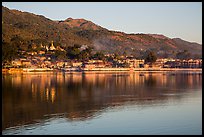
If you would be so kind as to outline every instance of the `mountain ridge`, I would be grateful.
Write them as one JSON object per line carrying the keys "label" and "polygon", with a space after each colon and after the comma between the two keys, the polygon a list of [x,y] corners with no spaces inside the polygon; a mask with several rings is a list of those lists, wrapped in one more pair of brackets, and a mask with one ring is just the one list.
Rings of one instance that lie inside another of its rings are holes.
{"label": "mountain ridge", "polygon": [[32,13],[26,12],[22,12],[18,10],[11,10],[7,8],[2,6],[2,37],[3,41],[10,42],[12,38],[17,36],[28,41],[41,41],[41,43],[45,40],[44,44],[49,44],[52,40],[62,45],[63,47],[71,46],[75,44],[86,45],[94,46],[95,50],[103,51],[107,53],[116,53],[122,54],[125,52],[130,55],[139,56],[140,53],[148,50],[152,50],[159,54],[169,54],[170,56],[175,52],[186,50],[190,51],[193,55],[197,55],[202,56],[202,45],[194,42],[185,41],[180,38],[169,38],[161,34],[146,34],[140,33],[132,34],[134,33],[128,34],[123,32],[117,31],[111,31],[86,19],[74,19],[70,17],[64,20],[58,21],[54,21],[45,17],[42,15],[36,15]]}

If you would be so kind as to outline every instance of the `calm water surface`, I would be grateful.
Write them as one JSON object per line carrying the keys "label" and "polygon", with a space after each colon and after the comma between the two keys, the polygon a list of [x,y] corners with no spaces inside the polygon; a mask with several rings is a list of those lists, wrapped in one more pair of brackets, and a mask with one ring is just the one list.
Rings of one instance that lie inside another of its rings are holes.
{"label": "calm water surface", "polygon": [[169,72],[95,72],[83,73],[79,72],[75,73],[56,73],[51,72],[47,73],[36,73],[10,74],[2,75],[2,134],[61,134],[147,134],[178,134],[183,135],[198,134],[202,134],[202,73],[182,72],[175,73]]}

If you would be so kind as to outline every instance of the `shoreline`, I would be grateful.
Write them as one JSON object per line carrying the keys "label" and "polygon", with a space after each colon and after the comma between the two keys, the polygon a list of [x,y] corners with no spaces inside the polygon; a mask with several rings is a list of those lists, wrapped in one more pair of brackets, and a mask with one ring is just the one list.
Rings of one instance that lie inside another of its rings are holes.
{"label": "shoreline", "polygon": [[190,71],[201,72],[202,74],[202,68],[101,68],[83,69],[74,69],[72,68],[65,70],[52,69],[46,68],[44,69],[40,68],[36,69],[24,68],[19,69],[17,68],[12,68],[10,69],[2,69],[2,73],[26,73],[37,72],[35,73],[42,72],[71,72],[69,73],[76,72],[154,72],[171,71]]}

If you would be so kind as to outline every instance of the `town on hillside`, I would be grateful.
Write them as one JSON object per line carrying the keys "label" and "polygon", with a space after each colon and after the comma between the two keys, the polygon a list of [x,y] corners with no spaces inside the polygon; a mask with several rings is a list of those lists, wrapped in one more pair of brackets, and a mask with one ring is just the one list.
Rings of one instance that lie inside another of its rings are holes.
{"label": "town on hillside", "polygon": [[[2,61],[2,72],[13,71],[47,71],[51,70],[62,71],[80,71],[101,70],[105,70],[109,71],[114,70],[135,70],[152,68],[156,69],[167,68],[202,68],[202,59],[188,59],[184,57],[182,58],[158,58],[154,52],[149,51],[141,58],[137,58],[133,56],[129,55],[118,55],[117,53],[109,54],[105,54],[100,51],[94,51],[93,48],[86,45],[77,45],[71,46],[65,49],[61,46],[55,45],[53,41],[48,45],[43,45],[42,43],[38,45],[34,44],[30,45],[27,50],[18,49],[18,50],[7,47],[7,49],[4,49]],[[181,56],[180,52],[177,57]],[[183,53],[185,54],[185,50]]]}

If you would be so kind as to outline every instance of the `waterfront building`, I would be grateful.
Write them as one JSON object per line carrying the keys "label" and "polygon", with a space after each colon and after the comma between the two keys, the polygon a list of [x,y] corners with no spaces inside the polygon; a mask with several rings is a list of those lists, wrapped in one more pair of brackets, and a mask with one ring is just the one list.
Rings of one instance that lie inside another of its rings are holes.
{"label": "waterfront building", "polygon": [[22,64],[21,60],[17,59],[16,59],[12,61],[12,66],[17,67],[21,66]]}
{"label": "waterfront building", "polygon": [[196,60],[190,59],[188,60],[183,60],[181,63],[181,67],[184,68],[201,68],[202,66],[202,60]]}
{"label": "waterfront building", "polygon": [[83,63],[81,62],[71,62],[71,66],[74,67],[81,67]]}
{"label": "waterfront building", "polygon": [[131,69],[132,67],[135,68],[140,68],[144,66],[144,60],[132,59],[127,59],[126,62],[130,65]]}
{"label": "waterfront building", "polygon": [[90,70],[96,67],[95,64],[85,63],[83,64],[83,68],[89,69]]}
{"label": "waterfront building", "polygon": [[26,67],[31,67],[31,65],[32,65],[30,60],[23,60],[22,63],[23,66]]}

